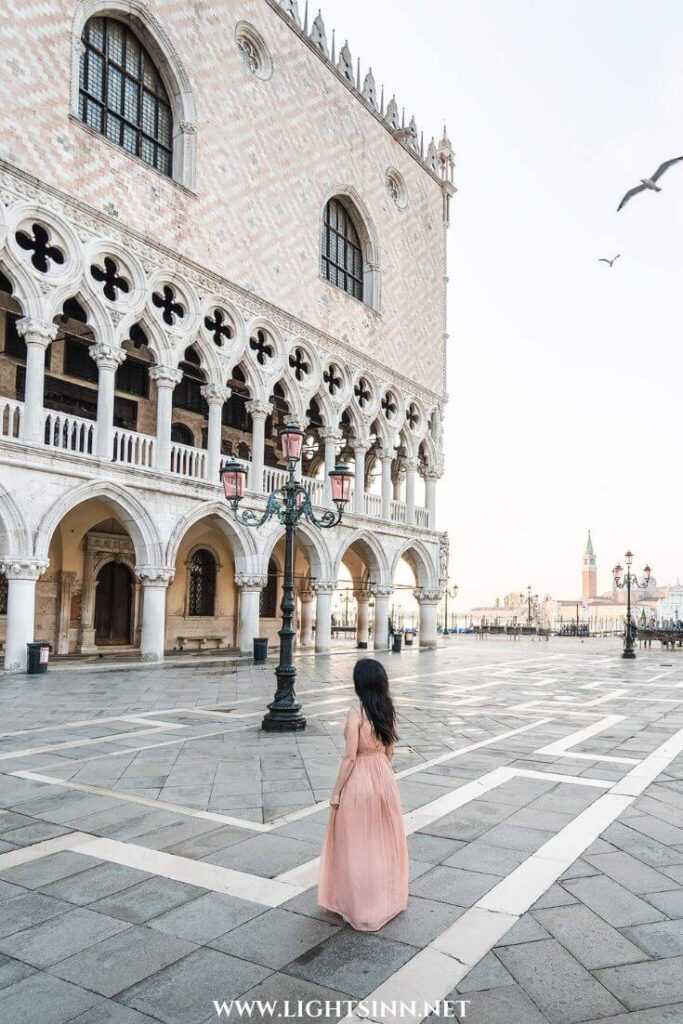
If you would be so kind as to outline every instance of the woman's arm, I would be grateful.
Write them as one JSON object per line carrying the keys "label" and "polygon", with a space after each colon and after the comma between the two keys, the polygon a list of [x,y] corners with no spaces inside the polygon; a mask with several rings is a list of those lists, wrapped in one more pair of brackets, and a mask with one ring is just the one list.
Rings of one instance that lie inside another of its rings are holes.
{"label": "woman's arm", "polygon": [[395,750],[395,744],[392,743],[385,746],[385,753],[390,763],[393,763],[394,754]]}
{"label": "woman's arm", "polygon": [[348,714],[347,720],[344,731],[345,741],[345,754],[340,766],[337,778],[330,801],[330,806],[338,806],[342,790],[351,774],[356,758],[359,738],[360,716],[356,709],[351,709]]}

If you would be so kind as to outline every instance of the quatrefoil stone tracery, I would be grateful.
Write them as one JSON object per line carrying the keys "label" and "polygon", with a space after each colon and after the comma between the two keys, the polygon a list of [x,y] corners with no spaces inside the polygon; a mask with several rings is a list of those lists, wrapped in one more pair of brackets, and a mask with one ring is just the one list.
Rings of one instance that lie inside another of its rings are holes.
{"label": "quatrefoil stone tracery", "polygon": [[334,364],[330,364],[329,368],[323,372],[323,380],[327,387],[329,392],[333,397],[342,387],[342,379],[341,372]]}
{"label": "quatrefoil stone tracery", "polygon": [[420,420],[419,412],[415,404],[411,403],[406,411],[406,419],[411,430],[415,430]]}
{"label": "quatrefoil stone tracery", "polygon": [[263,329],[258,329],[253,337],[251,337],[249,343],[251,349],[256,355],[257,362],[262,366],[274,356],[274,350],[273,345],[269,343],[268,336]]}
{"label": "quatrefoil stone tracery", "polygon": [[31,228],[31,234],[24,230],[18,230],[15,235],[17,244],[26,251],[32,253],[31,262],[35,269],[42,273],[47,273],[50,269],[51,262],[60,266],[65,264],[66,260],[64,253],[59,247],[51,244],[49,231],[39,223],[32,223]]}
{"label": "quatrefoil stone tracery", "polygon": [[369,404],[372,396],[371,391],[367,382],[364,378],[360,378],[355,386],[354,391],[358,404],[362,408]]}
{"label": "quatrefoil stone tracery", "polygon": [[219,348],[223,346],[225,340],[230,340],[234,335],[234,330],[225,313],[220,309],[216,308],[213,313],[213,317],[205,316],[204,323],[206,329],[212,336],[214,343]]}
{"label": "quatrefoil stone tracery", "polygon": [[109,301],[114,302],[118,299],[118,291],[128,295],[130,288],[129,282],[119,272],[119,266],[115,260],[108,256],[103,259],[103,268],[94,263],[91,267],[91,275],[96,282],[103,284],[103,294]]}
{"label": "quatrefoil stone tracery", "polygon": [[304,350],[300,348],[296,348],[293,353],[289,355],[289,364],[292,369],[297,380],[302,381],[311,371],[311,366],[307,359]]}
{"label": "quatrefoil stone tracery", "polygon": [[162,317],[165,323],[172,327],[175,324],[176,318],[183,319],[185,315],[185,310],[182,304],[177,300],[175,291],[168,285],[164,285],[161,293],[155,291],[152,296],[152,301],[155,306],[162,311]]}
{"label": "quatrefoil stone tracery", "polygon": [[381,405],[386,419],[389,420],[393,419],[397,411],[397,404],[393,395],[391,392],[387,392],[382,400]]}

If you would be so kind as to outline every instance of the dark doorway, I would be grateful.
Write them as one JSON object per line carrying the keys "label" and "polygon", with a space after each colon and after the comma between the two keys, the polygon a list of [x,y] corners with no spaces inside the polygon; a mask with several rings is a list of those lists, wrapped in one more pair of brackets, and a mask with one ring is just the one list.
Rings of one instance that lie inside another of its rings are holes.
{"label": "dark doorway", "polygon": [[132,574],[124,564],[109,561],[98,573],[95,607],[95,641],[98,646],[113,645],[127,645],[131,643],[131,604]]}

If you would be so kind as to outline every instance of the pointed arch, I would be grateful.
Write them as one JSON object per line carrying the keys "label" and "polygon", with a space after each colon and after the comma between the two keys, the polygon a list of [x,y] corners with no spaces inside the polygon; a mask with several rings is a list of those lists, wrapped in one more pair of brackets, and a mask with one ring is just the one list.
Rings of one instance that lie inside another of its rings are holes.
{"label": "pointed arch", "polygon": [[0,560],[5,557],[30,557],[32,553],[30,532],[25,514],[12,494],[5,486],[0,483]]}
{"label": "pointed arch", "polygon": [[194,192],[196,181],[196,152],[197,108],[189,76],[177,51],[161,21],[152,11],[145,0],[79,0],[75,7],[72,23],[72,46],[70,108],[73,116],[80,121],[79,96],[81,42],[85,26],[92,17],[112,17],[124,23],[133,31],[147,51],[155,65],[169,98],[172,112],[172,179]]}
{"label": "pointed arch", "polygon": [[418,587],[433,588],[438,586],[438,572],[432,555],[427,547],[420,540],[407,539],[398,549],[394,556],[391,567],[391,583],[394,580],[399,561],[403,558],[407,561],[414,573],[416,581]]}
{"label": "pointed arch", "polygon": [[[297,529],[297,539],[305,551],[309,561],[312,579],[321,580],[329,580],[333,574],[333,559],[327,543],[321,531],[311,525],[301,522]],[[261,555],[261,565],[260,572],[266,575],[270,559],[274,557],[273,551],[286,532],[282,529],[274,532],[268,540]]]}
{"label": "pointed arch", "polygon": [[44,515],[37,528],[35,538],[35,557],[41,561],[47,561],[50,543],[55,531],[65,516],[76,507],[96,498],[110,504],[131,538],[135,551],[137,565],[162,565],[162,542],[154,521],[144,505],[123,486],[109,481],[89,481],[64,494]]}
{"label": "pointed arch", "polygon": [[351,532],[344,540],[337,553],[333,577],[338,578],[344,556],[351,547],[358,547],[370,571],[376,577],[371,581],[375,584],[383,586],[390,585],[392,576],[386,555],[382,546],[375,534],[367,530]]}
{"label": "pointed arch", "polygon": [[[381,307],[381,275],[378,231],[366,203],[351,184],[339,184],[326,195],[323,201],[320,218],[323,242],[325,238],[325,227],[329,221],[330,203],[339,202],[355,230],[362,255],[363,264],[362,273],[362,295],[354,295],[368,306],[378,311]],[[321,249],[321,270],[323,278],[331,280],[325,269],[325,245]]]}
{"label": "pointed arch", "polygon": [[184,537],[192,526],[204,519],[214,517],[218,520],[218,524],[225,535],[234,557],[236,572],[255,572],[259,565],[259,557],[252,531],[238,525],[223,502],[217,500],[203,503],[194,508],[177,522],[166,546],[165,565],[170,568],[175,567],[179,549]]}

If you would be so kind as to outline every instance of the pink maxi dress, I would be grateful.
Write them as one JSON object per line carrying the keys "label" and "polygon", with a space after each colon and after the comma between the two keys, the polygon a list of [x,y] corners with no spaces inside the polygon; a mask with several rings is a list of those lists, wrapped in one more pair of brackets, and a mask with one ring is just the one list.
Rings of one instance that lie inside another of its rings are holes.
{"label": "pink maxi dress", "polygon": [[332,807],[322,849],[318,895],[318,905],[342,916],[355,930],[375,932],[408,906],[408,854],[398,788],[392,768],[393,745],[385,747],[375,735],[370,722],[362,711],[354,707],[349,711],[344,731],[346,748],[332,797],[340,802]]}

